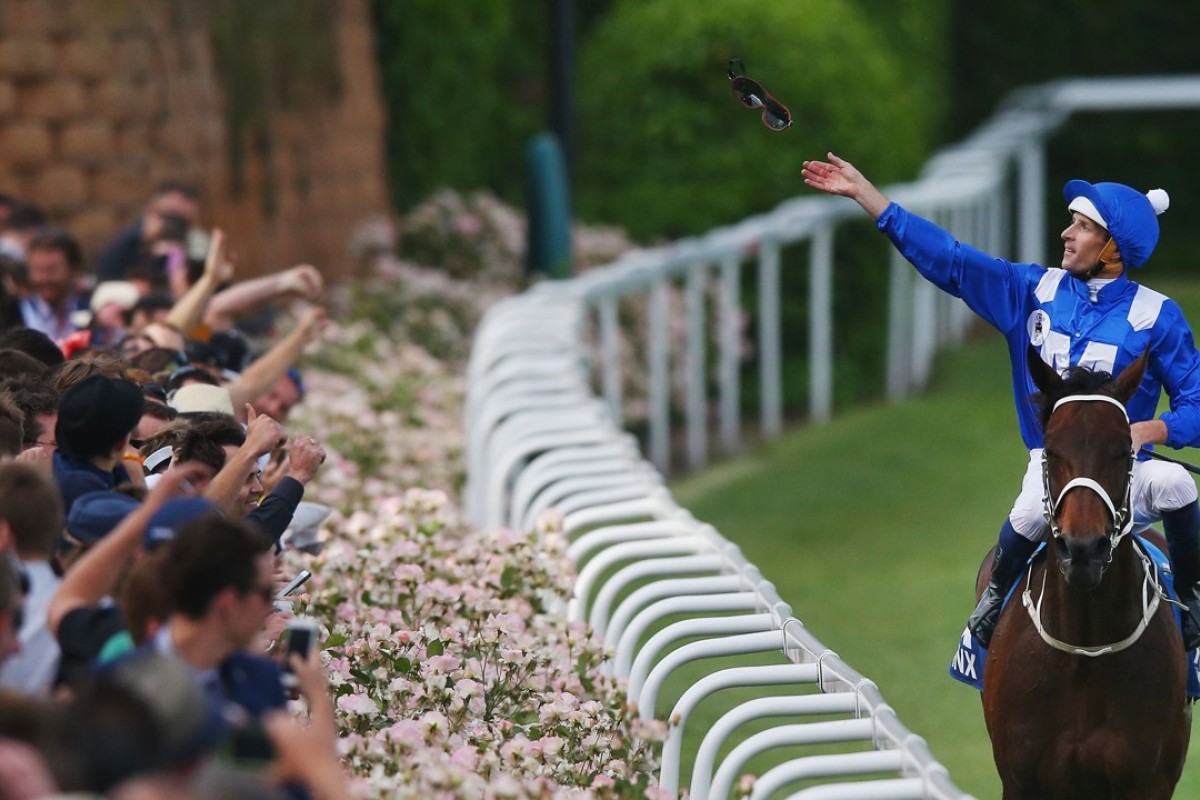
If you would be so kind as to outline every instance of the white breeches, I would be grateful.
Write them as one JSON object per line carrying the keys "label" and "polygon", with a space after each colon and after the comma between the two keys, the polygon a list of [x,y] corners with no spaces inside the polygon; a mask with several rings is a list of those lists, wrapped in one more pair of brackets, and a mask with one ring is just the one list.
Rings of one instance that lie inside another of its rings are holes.
{"label": "white breeches", "polygon": [[[1161,520],[1162,512],[1176,510],[1198,499],[1196,484],[1184,468],[1175,464],[1159,461],[1139,461],[1134,464],[1132,480],[1132,501],[1135,530]],[[1018,534],[1032,541],[1041,541],[1048,528],[1045,517],[1044,488],[1042,473],[1042,448],[1032,450],[1020,492],[1009,515],[1009,520]],[[1122,499],[1113,497],[1114,504],[1120,505]]]}

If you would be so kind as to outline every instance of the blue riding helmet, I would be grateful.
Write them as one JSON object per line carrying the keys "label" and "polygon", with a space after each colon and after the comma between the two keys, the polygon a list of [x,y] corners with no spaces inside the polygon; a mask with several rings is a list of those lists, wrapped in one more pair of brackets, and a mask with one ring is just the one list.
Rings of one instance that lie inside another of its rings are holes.
{"label": "blue riding helmet", "polygon": [[1092,209],[1078,207],[1075,201],[1081,197],[1089,202],[1100,218],[1094,220],[1103,225],[1115,241],[1124,265],[1133,268],[1139,267],[1147,261],[1153,252],[1159,237],[1157,214],[1166,210],[1169,200],[1163,190],[1152,190],[1151,197],[1121,183],[1105,182],[1093,184],[1080,180],[1071,180],[1066,183],[1063,191],[1065,199],[1071,208],[1093,218]]}

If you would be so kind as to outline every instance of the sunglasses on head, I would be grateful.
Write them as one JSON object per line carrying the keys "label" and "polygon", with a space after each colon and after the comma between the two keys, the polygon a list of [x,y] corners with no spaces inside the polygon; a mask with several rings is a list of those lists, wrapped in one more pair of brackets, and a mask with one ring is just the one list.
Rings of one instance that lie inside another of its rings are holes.
{"label": "sunglasses on head", "polygon": [[762,109],[762,122],[772,131],[781,131],[792,125],[792,118],[789,110],[765,90],[759,82],[745,76],[744,62],[740,59],[731,59],[728,63],[727,75],[731,82],[731,89],[735,97],[747,108]]}

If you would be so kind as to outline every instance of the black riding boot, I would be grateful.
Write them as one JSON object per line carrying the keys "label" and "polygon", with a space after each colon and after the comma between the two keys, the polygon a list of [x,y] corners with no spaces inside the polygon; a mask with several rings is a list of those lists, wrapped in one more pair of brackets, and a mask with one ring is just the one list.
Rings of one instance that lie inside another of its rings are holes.
{"label": "black riding boot", "polygon": [[984,647],[988,647],[998,622],[1005,595],[1029,560],[1038,543],[1027,539],[1016,532],[1007,518],[1000,529],[999,539],[993,562],[990,580],[967,624],[968,628]]}
{"label": "black riding boot", "polygon": [[1200,645],[1200,585],[1200,529],[1200,506],[1194,501],[1175,511],[1163,512],[1163,525],[1177,593],[1185,607],[1182,611],[1182,630],[1185,649],[1191,649]]}

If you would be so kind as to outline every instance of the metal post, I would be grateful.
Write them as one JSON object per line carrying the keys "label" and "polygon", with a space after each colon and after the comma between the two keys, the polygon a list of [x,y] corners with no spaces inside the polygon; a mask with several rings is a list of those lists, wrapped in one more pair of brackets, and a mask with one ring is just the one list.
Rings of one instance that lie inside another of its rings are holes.
{"label": "metal post", "polygon": [[911,380],[911,337],[909,332],[911,325],[911,285],[913,280],[912,269],[905,259],[894,249],[890,252],[889,275],[889,304],[887,358],[887,398],[894,403],[900,401],[908,394]]}
{"label": "metal post", "polygon": [[599,302],[598,310],[604,395],[614,427],[618,429],[623,428],[623,394],[620,353],[620,332],[618,314],[618,299],[616,295],[606,295]]}
{"label": "metal post", "polygon": [[833,226],[830,222],[815,230],[811,246],[809,313],[810,321],[810,388],[809,409],[810,421],[817,423],[828,421],[832,411],[832,331],[833,327],[832,298]]}
{"label": "metal post", "polygon": [[780,249],[777,241],[763,241],[759,255],[759,341],[761,377],[761,418],[763,435],[770,438],[779,434],[782,424],[780,297]]}
{"label": "metal post", "polygon": [[740,434],[740,287],[740,259],[735,256],[726,259],[720,266],[719,335],[719,400],[720,434],[723,451],[729,455],[739,450]]}
{"label": "metal post", "polygon": [[686,279],[686,334],[687,384],[686,411],[688,467],[692,469],[702,468],[707,462],[707,401],[706,352],[707,334],[705,300],[706,269],[698,266],[689,270]]}
{"label": "metal post", "polygon": [[1017,210],[1019,221],[1017,257],[1019,261],[1041,264],[1044,259],[1043,245],[1045,238],[1045,207],[1044,186],[1046,178],[1045,145],[1039,140],[1032,140],[1021,149],[1018,156],[1019,178],[1019,197]]}
{"label": "metal post", "polygon": [[664,475],[669,471],[670,465],[669,326],[669,302],[668,285],[665,280],[659,280],[653,286],[650,297],[648,344],[650,381],[649,389],[650,459]]}

